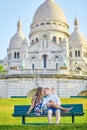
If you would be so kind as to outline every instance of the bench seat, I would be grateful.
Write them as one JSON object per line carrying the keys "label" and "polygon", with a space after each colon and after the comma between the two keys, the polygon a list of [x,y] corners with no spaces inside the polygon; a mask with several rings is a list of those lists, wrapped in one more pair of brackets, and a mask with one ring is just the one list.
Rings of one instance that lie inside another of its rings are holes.
{"label": "bench seat", "polygon": [[[83,105],[81,104],[63,104],[60,106],[66,107],[64,108],[73,107],[73,109],[67,113],[62,112],[61,115],[62,116],[66,117],[67,115],[67,117],[70,116],[72,117],[72,123],[76,122],[75,121],[74,117],[77,116],[83,116],[84,114],[83,109]],[[29,113],[31,114],[26,114],[30,106],[31,105],[15,105],[14,108],[14,113],[12,115],[15,117],[22,117],[22,124],[25,124],[25,117],[39,117],[37,116],[35,115],[33,110]],[[40,117],[47,117],[47,115],[41,115]],[[55,116],[54,114],[53,116]]]}

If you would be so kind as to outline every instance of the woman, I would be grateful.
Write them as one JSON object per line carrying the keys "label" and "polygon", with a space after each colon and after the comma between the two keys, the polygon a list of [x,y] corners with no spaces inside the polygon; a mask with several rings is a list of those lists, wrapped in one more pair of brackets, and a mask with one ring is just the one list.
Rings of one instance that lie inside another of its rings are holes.
{"label": "woman", "polygon": [[35,95],[32,97],[31,103],[32,103],[28,111],[27,112],[28,115],[30,113],[33,108],[34,110],[34,115],[35,113],[38,117],[39,116],[43,114],[42,107],[43,99],[44,89],[42,87],[38,87],[38,88]]}

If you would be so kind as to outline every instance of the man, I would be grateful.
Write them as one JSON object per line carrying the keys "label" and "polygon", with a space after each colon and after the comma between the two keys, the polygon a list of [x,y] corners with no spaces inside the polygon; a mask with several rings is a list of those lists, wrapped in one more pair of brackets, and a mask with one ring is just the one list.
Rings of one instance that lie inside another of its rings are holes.
{"label": "man", "polygon": [[44,98],[43,102],[43,106],[47,106],[48,108],[48,119],[49,123],[52,123],[52,114],[56,114],[56,123],[59,124],[61,116],[61,114],[60,116],[61,110],[65,112],[67,112],[71,110],[72,108],[73,107],[69,108],[65,108],[61,107],[61,102],[57,95],[54,93],[53,93],[52,89],[48,88],[44,88],[44,96],[45,94],[46,98]]}

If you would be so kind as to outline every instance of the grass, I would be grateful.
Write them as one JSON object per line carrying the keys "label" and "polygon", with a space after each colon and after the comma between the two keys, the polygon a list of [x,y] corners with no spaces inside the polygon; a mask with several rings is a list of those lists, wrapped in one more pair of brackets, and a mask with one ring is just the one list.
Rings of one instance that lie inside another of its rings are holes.
{"label": "grass", "polygon": [[65,125],[67,124],[64,124],[60,125],[52,125],[42,126],[38,126],[24,125],[13,125],[15,126],[12,125],[8,126],[10,125],[5,126],[1,126],[0,129],[1,130],[87,130],[87,125],[85,124],[77,125],[79,124],[71,125],[73,124],[69,124]]}
{"label": "grass", "polygon": [[[53,129],[57,130],[56,128],[58,127],[59,130],[61,129],[68,130],[75,130],[73,129],[77,130],[82,129],[87,130],[87,99],[77,98],[78,99],[68,98],[69,99],[65,98],[61,99],[62,103],[64,104],[71,103],[69,104],[73,103],[77,103],[75,104],[79,103],[83,104],[84,108],[85,115],[81,117],[76,117],[75,120],[75,124],[70,124],[71,122],[71,117],[62,117],[61,120],[60,125],[56,126],[56,125],[39,126],[41,127],[37,126],[25,125],[21,125],[21,118],[17,117],[18,118],[13,117],[12,114],[14,109],[14,105],[22,105],[26,104],[24,105],[30,104],[30,100],[29,98],[23,99],[10,98],[8,99],[0,99],[0,130],[10,130],[10,129],[14,130],[18,129],[16,130],[23,130],[21,129],[25,130],[31,128],[31,130],[35,129],[42,130],[43,128],[47,130]],[[29,122],[47,122],[47,118],[42,118],[38,117],[40,118],[27,118],[26,121]],[[54,117],[53,120],[55,120]]]}

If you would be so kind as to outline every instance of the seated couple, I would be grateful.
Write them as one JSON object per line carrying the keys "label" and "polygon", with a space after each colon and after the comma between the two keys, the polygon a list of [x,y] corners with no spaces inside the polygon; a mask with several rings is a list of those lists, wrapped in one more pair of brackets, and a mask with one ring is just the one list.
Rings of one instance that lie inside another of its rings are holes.
{"label": "seated couple", "polygon": [[48,116],[48,122],[51,123],[52,123],[52,114],[55,114],[56,116],[56,123],[59,124],[61,115],[61,111],[65,112],[69,112],[72,108],[73,107],[67,108],[65,108],[61,106],[61,102],[57,95],[55,93],[55,89],[53,88],[47,88],[39,87],[36,92],[36,93],[32,98],[31,103],[32,103],[28,111],[27,112],[28,115],[30,113],[32,109],[34,109],[34,113],[38,116],[40,116],[44,114],[47,114]]}

